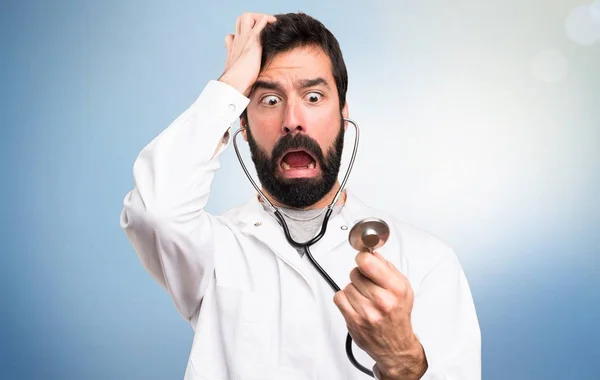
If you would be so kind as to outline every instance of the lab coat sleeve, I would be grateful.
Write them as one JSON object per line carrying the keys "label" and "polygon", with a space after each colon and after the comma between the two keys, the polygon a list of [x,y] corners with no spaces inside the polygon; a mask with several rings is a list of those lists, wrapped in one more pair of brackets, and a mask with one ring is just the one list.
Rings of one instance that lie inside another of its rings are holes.
{"label": "lab coat sleeve", "polygon": [[247,106],[249,99],[227,84],[211,80],[190,107],[141,150],[133,165],[134,188],[125,195],[120,223],[144,267],[170,294],[178,311],[184,319],[191,321],[198,309],[205,291],[214,271],[214,229],[219,227],[219,220],[205,211],[215,172],[220,167],[219,156],[229,144],[229,129]]}
{"label": "lab coat sleeve", "polygon": [[468,283],[462,268],[454,251],[448,248],[446,252],[433,268],[425,275],[418,288],[413,309],[413,328],[423,347],[428,361],[428,370],[420,380],[481,380],[481,338],[479,325],[474,304]]}

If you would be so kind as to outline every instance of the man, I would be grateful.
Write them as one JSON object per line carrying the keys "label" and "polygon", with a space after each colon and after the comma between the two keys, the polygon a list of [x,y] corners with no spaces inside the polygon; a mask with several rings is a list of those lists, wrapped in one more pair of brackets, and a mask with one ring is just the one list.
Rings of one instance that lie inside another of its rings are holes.
{"label": "man", "polygon": [[[397,221],[393,217],[365,206],[351,191],[344,191],[334,208],[324,238],[310,248],[313,256],[343,290],[334,293],[301,251],[290,246],[277,219],[266,203],[256,194],[244,205],[217,216],[205,212],[220,155],[230,144],[229,128],[239,117],[265,195],[283,212],[295,240],[305,242],[319,231],[325,210],[339,188],[338,176],[348,107],[345,99],[347,87],[346,67],[336,39],[321,23],[304,14],[268,15],[246,13],[237,19],[235,34],[225,37],[228,55],[223,75],[205,87],[196,101],[140,153],[134,165],[135,188],[126,195],[120,221],[144,266],[171,295],[178,311],[194,327],[195,335],[184,379],[369,379],[348,361],[344,345],[348,330],[354,340],[354,355],[361,365],[373,369],[378,379],[474,380],[480,378],[480,331],[468,284],[454,251],[431,235]],[[375,253],[357,252],[348,244],[348,229],[364,217],[379,217],[390,224],[390,240]]]}

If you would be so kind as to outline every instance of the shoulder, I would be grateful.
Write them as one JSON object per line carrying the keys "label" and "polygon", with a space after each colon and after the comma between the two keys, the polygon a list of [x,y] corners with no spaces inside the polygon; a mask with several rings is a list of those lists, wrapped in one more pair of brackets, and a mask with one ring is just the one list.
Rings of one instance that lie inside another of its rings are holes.
{"label": "shoulder", "polygon": [[252,194],[244,203],[233,206],[219,215],[218,218],[223,222],[230,225],[242,226],[250,222],[254,223],[254,221],[265,217],[266,213],[256,194]]}

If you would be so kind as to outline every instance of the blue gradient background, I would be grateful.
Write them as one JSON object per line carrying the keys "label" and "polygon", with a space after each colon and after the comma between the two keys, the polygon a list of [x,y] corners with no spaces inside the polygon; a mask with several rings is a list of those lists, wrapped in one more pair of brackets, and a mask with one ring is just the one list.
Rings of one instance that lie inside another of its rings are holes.
{"label": "blue gradient background", "polygon": [[[276,1],[219,1],[53,1],[0,2],[1,159],[0,222],[2,228],[0,342],[0,379],[182,379],[192,339],[192,329],[180,318],[168,296],[143,269],[118,223],[123,198],[132,185],[132,165],[139,151],[195,99],[206,82],[219,76],[225,59],[223,36],[232,30],[237,15],[246,10],[271,13],[302,10],[322,20],[340,39],[350,73],[350,115],[363,126],[361,155],[350,183],[361,198],[379,192],[372,205],[390,209],[399,217],[444,238],[457,250],[470,282],[482,327],[484,379],[600,379],[600,44],[581,44],[569,37],[566,20],[572,10],[586,1],[373,1],[307,1],[292,7]],[[217,174],[209,210],[217,213],[246,200],[251,192],[231,149],[224,154],[222,171]]]}

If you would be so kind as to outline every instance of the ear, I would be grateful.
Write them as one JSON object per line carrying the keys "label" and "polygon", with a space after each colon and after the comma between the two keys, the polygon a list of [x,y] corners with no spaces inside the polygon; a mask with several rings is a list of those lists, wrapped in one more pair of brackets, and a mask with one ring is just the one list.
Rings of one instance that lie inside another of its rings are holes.
{"label": "ear", "polygon": [[246,128],[241,132],[244,140],[244,141],[248,142],[247,133],[247,123],[246,119],[242,116],[240,118],[240,126],[244,128]]}
{"label": "ear", "polygon": [[[348,106],[348,101],[346,101],[344,106],[342,110],[342,115],[344,118],[348,118],[349,113]],[[344,124],[344,131],[345,129],[346,131],[348,122],[345,121]]]}

